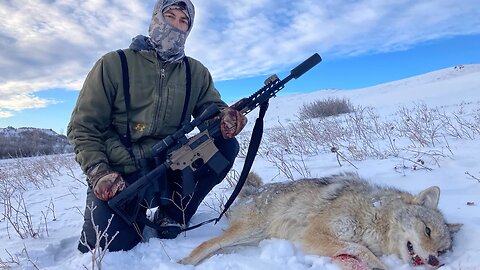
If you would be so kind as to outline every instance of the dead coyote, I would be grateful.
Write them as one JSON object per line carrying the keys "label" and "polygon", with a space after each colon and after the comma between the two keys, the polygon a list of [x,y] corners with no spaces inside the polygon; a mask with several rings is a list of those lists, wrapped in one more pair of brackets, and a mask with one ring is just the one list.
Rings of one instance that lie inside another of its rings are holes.
{"label": "dead coyote", "polygon": [[388,269],[380,260],[379,256],[394,254],[407,263],[414,265],[429,265],[435,267],[440,266],[439,254],[451,248],[452,240],[451,233],[459,230],[462,224],[447,224],[437,207],[441,190],[435,186],[431,187],[414,196],[406,192],[391,188],[387,188],[369,184],[356,174],[347,173],[323,178],[305,179],[283,183],[274,183],[261,186],[261,178],[251,173],[239,201],[230,213],[230,227],[220,236],[204,242],[192,251],[190,255],[179,262],[186,264],[197,264],[206,258],[222,249],[238,245],[255,244],[266,238],[278,238],[287,239],[297,243],[308,253],[336,258],[342,268],[352,269],[341,260],[346,256],[365,268],[380,269]]}

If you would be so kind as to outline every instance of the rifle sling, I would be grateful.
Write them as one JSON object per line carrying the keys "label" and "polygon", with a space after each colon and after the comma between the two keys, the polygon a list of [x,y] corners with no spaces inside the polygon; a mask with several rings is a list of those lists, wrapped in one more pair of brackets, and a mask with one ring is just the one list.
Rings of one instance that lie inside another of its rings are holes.
{"label": "rifle sling", "polygon": [[253,131],[245,161],[242,171],[236,186],[225,205],[224,209],[217,219],[215,223],[217,223],[222,217],[229,208],[236,198],[244,185],[248,175],[252,166],[260,145],[263,133],[264,124],[263,120],[267,109],[268,109],[268,99],[264,103],[260,104],[259,115],[256,121]]}

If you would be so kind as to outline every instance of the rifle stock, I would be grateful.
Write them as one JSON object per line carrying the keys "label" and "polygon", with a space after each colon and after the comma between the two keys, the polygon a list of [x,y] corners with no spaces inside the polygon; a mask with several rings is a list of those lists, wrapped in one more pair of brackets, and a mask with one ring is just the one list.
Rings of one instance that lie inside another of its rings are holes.
{"label": "rifle stock", "polygon": [[[155,157],[167,153],[167,158],[165,162],[137,180],[108,201],[109,206],[125,221],[130,225],[134,224],[142,203],[146,201],[148,205],[155,198],[160,198],[160,200],[169,200],[167,192],[168,184],[165,175],[168,169],[189,172],[184,174],[191,176],[193,171],[205,164],[209,164],[214,171],[220,171],[227,165],[224,157],[220,154],[213,141],[220,136],[220,118],[212,119],[208,126],[203,123],[217,116],[220,112],[217,106],[212,104],[198,117],[188,123],[184,124],[181,128],[152,147],[152,152]],[[322,61],[320,55],[316,53],[310,57],[292,70],[287,77],[280,81],[275,74],[267,79],[264,86],[249,97],[240,100],[231,106],[245,115],[266,102],[285,86],[291,79],[296,79]],[[192,191],[191,180],[182,179],[185,187],[189,186],[187,194]],[[186,135],[198,127],[201,132],[187,139]],[[157,201],[158,205],[163,203]],[[155,194],[161,194],[156,197]]]}
{"label": "rifle stock", "polygon": [[162,183],[162,181],[156,181],[167,173],[168,165],[164,163],[157,167],[130,185],[107,202],[111,209],[125,221],[130,225],[134,224],[141,207],[146,200],[148,206],[154,198],[156,192],[161,192],[167,188]]}

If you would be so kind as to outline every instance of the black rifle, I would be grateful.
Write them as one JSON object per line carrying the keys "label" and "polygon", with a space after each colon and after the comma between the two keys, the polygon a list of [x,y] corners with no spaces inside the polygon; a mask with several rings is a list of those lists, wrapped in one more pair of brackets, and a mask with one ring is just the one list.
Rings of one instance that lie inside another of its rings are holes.
{"label": "black rifle", "polygon": [[[193,172],[204,165],[208,165],[214,172],[219,173],[229,164],[214,144],[214,139],[221,135],[219,118],[215,118],[220,112],[216,105],[212,104],[198,117],[183,126],[178,130],[153,146],[152,151],[154,157],[166,156],[166,160],[144,175],[108,201],[109,206],[127,223],[133,225],[136,221],[141,206],[145,201],[149,205],[164,205],[169,203],[168,183],[166,179],[167,170],[180,170],[182,174],[182,195],[190,194],[194,189]],[[320,55],[316,53],[310,57],[291,71],[289,76],[281,80],[274,74],[266,80],[264,86],[249,97],[242,99],[231,106],[245,115],[257,107],[264,105],[264,111],[269,100],[292,79],[296,79],[322,61]],[[190,139],[185,136],[197,127],[201,131]],[[232,195],[226,208],[234,201],[236,195]],[[241,178],[246,178],[246,173],[242,172]],[[233,193],[238,193],[241,188],[237,185],[238,191]],[[253,157],[256,153],[258,147],[254,150]],[[209,119],[209,125],[205,124]]]}

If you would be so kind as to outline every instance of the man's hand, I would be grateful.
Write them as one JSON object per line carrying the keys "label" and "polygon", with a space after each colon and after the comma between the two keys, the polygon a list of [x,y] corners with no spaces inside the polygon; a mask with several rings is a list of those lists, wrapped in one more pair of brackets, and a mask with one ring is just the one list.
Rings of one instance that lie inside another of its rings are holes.
{"label": "man's hand", "polygon": [[230,139],[240,133],[245,126],[247,122],[247,118],[242,114],[238,111],[229,107],[223,110],[220,114],[220,128],[222,135],[224,139]]}
{"label": "man's hand", "polygon": [[114,197],[117,192],[123,190],[125,187],[125,182],[120,174],[111,170],[106,163],[99,163],[91,167],[87,172],[87,176],[89,180],[92,185],[94,193],[98,199],[106,201]]}

